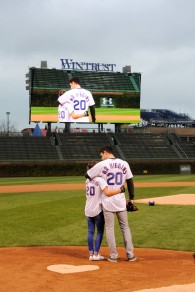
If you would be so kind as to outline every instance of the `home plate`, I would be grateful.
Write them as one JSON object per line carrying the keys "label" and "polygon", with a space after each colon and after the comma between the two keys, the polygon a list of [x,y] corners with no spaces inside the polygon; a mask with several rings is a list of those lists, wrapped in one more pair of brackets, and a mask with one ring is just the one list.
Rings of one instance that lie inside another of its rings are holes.
{"label": "home plate", "polygon": [[63,264],[59,264],[57,265],[51,265],[47,267],[47,270],[63,274],[67,274],[74,273],[90,271],[97,270],[99,269],[99,266],[95,265],[79,265],[79,266]]}

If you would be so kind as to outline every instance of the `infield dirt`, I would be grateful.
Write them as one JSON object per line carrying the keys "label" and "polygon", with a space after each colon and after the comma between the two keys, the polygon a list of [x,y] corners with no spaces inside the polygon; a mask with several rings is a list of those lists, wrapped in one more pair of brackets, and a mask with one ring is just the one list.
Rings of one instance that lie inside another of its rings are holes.
{"label": "infield dirt", "polygon": [[[123,247],[118,247],[119,259],[118,263],[111,263],[106,260],[95,262],[89,262],[87,247],[69,246],[59,247],[30,247],[0,248],[0,291],[5,292],[47,292],[51,291],[60,292],[89,292],[87,291],[97,292],[101,291],[108,292],[112,291],[129,292],[133,291],[150,292],[190,292],[195,291],[195,264],[192,252],[188,252],[164,250],[153,249],[135,248],[135,253],[138,258],[136,262],[131,263],[126,261],[125,251]],[[27,192],[57,190],[84,189],[84,184],[48,184],[50,185],[12,186],[0,186],[0,193]],[[47,268],[52,265],[70,265],[72,269],[76,268],[93,264],[98,265],[99,269],[90,271],[62,274],[58,272],[49,271]],[[177,186],[195,185],[195,183],[163,183],[142,183],[136,184],[136,187]],[[101,247],[101,254],[107,257],[109,256],[108,247]],[[146,200],[157,199],[158,198],[150,198]],[[167,199],[171,199],[170,195]]]}

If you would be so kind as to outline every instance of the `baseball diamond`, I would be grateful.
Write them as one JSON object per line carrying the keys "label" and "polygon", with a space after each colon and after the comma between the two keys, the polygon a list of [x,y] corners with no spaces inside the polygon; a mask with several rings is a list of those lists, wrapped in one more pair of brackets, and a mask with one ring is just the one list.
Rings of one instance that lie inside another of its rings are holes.
{"label": "baseball diamond", "polygon": [[[38,291],[65,291],[86,292],[91,290],[91,283],[93,283],[93,292],[106,291],[116,291],[127,292],[131,291],[154,292],[171,292],[175,291],[179,292],[190,291],[194,291],[195,287],[195,267],[192,252],[137,248],[134,249],[138,258],[137,262],[131,263],[125,261],[126,256],[123,247],[118,248],[120,255],[118,263],[114,264],[107,261],[103,261],[90,265],[87,256],[87,247],[71,246],[58,246],[46,247],[12,247],[0,249],[0,265],[1,281],[0,285],[1,291],[5,291],[9,292],[14,291],[23,292],[29,291],[33,292]],[[0,193],[11,192],[17,192],[40,191],[51,190],[66,190],[83,188],[82,184],[66,184],[54,185],[13,186],[0,186]],[[137,183],[137,187],[148,187],[152,183]],[[108,247],[102,247],[102,253],[108,256]],[[167,197],[167,204],[172,197]],[[168,182],[164,184],[170,185],[173,183]],[[178,182],[173,185],[181,185]],[[123,274],[122,280],[119,276]],[[188,183],[191,185],[195,183]]]}

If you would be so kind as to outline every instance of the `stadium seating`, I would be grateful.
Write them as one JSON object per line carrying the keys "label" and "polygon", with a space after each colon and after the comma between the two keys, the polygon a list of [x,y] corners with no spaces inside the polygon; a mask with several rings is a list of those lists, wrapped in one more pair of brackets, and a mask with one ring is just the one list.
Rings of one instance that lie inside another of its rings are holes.
{"label": "stadium seating", "polygon": [[179,114],[173,111],[164,109],[153,109],[151,110],[141,110],[141,118],[146,121],[149,122],[156,124],[154,123],[174,123],[172,124],[178,123],[178,124],[183,122],[184,123],[191,122],[193,121],[188,115],[184,114]]}
{"label": "stadium seating", "polygon": [[[112,141],[108,134],[102,133],[67,133],[65,134],[58,134],[56,135],[60,145],[60,147],[64,160],[77,160],[75,161],[84,160],[99,160],[99,154],[98,152],[101,147],[105,145],[109,145],[113,142]],[[113,144],[114,151],[117,156],[119,156],[119,154],[116,147]]]}
{"label": "stadium seating", "polygon": [[193,142],[189,141],[184,141],[177,136],[177,135],[173,133],[174,134],[164,134],[164,136],[166,136],[175,149],[179,154],[180,158],[186,159],[190,159],[190,158],[194,159],[195,157],[195,144]]}
{"label": "stadium seating", "polygon": [[45,137],[30,137],[26,136],[28,137],[1,137],[0,140],[0,161],[48,161],[59,160],[59,157],[57,153],[55,145],[51,145],[53,144],[51,140]]}
{"label": "stadium seating", "polygon": [[179,114],[178,114],[170,110],[164,109],[157,109],[152,111],[156,112],[161,118],[168,120],[170,122],[189,121],[190,119],[187,115]]}
{"label": "stadium seating", "polygon": [[182,153],[184,158],[193,159],[195,159],[195,145],[192,143],[180,142],[182,143],[178,143],[180,149],[182,149]]}
{"label": "stadium seating", "polygon": [[33,85],[34,89],[47,89],[52,88],[52,89],[69,88],[69,80],[68,76],[67,71],[52,69],[43,69],[45,70],[38,68],[32,68],[31,74],[33,79]]}
{"label": "stadium seating", "polygon": [[119,143],[120,148],[127,160],[128,159],[176,159],[179,157],[172,146],[166,142],[162,135],[155,134],[151,133],[132,133],[128,135],[126,134],[117,133],[119,134],[115,134],[115,136]]}
{"label": "stadium seating", "polygon": [[105,145],[110,145],[113,147],[115,156],[129,161],[136,160],[175,160],[182,159],[186,160],[191,159],[195,159],[195,144],[191,141],[185,141],[173,133],[172,134],[164,133],[159,134],[153,133],[138,133],[131,133],[62,133],[64,134],[56,133],[48,137],[34,137],[30,136],[18,137],[0,137],[0,161],[64,161],[78,161],[100,160],[98,150]]}
{"label": "stadium seating", "polygon": [[115,73],[113,74],[112,72],[108,73],[107,71],[106,73],[100,72],[92,72],[88,71],[90,72],[75,72],[77,73],[72,72],[73,76],[75,73],[76,75],[79,79],[83,87],[92,90],[119,91],[129,91],[134,90],[134,86],[131,80],[128,75],[129,74]]}
{"label": "stadium seating", "polygon": [[157,121],[161,119],[159,115],[156,113],[152,111],[142,110],[141,111],[141,118],[146,121],[151,121],[149,122],[153,121],[157,120]]}
{"label": "stadium seating", "polygon": [[140,74],[138,73],[103,72],[85,71],[76,71],[72,70],[70,71],[55,69],[50,69],[30,68],[30,74],[33,81],[33,86],[34,90],[39,90],[48,89],[59,90],[60,88],[69,89],[69,81],[73,76],[77,76],[79,79],[82,87],[92,91],[101,91],[136,92],[140,92]]}

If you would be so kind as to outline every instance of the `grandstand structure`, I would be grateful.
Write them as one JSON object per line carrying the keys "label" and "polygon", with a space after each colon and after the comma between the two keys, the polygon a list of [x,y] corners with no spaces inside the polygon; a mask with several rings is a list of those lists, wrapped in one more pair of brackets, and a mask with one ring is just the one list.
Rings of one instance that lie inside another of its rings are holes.
{"label": "grandstand structure", "polygon": [[[116,72],[82,71],[70,70],[50,69],[44,68],[46,69],[31,67],[29,70],[30,81],[34,91],[46,91],[46,90],[58,93],[60,89],[70,90],[69,81],[73,76],[77,76],[79,79],[82,87],[90,91],[94,94],[98,93],[102,94],[102,92],[113,94],[128,92],[133,93],[139,93],[141,84],[141,73],[126,73]],[[30,89],[29,85],[26,89]]]}
{"label": "grandstand structure", "polygon": [[52,138],[52,137],[49,138],[40,136],[36,137],[37,136],[31,137],[12,136],[10,137],[0,137],[0,161],[6,161],[17,162],[21,161],[25,162],[30,161],[55,161],[59,159],[56,147]]}
{"label": "grandstand structure", "polygon": [[195,127],[195,120],[192,119],[189,115],[180,113],[177,113],[171,110],[165,109],[153,109],[149,110],[143,109],[141,111],[141,119],[145,121],[147,126],[162,126],[167,127],[172,125],[173,126],[191,127]]}
{"label": "grandstand structure", "polygon": [[182,139],[174,133],[143,133],[138,132],[126,133],[58,133],[54,132],[52,136],[46,137],[42,136],[36,137],[31,136],[21,137],[0,137],[0,162],[67,162],[83,162],[87,163],[90,160],[99,160],[99,155],[98,150],[104,145],[111,145],[113,148],[116,156],[130,162],[137,161],[141,162],[146,161],[172,161],[183,160],[184,162],[194,160],[195,162],[195,141],[188,141]]}
{"label": "grandstand structure", "polygon": [[[48,126],[48,131],[46,136],[29,135],[16,137],[8,135],[6,136],[0,136],[0,172],[1,170],[1,165],[13,165],[18,163],[27,164],[37,164],[41,163],[54,164],[78,163],[85,164],[90,160],[99,160],[99,148],[105,145],[110,145],[113,147],[115,156],[125,160],[132,164],[140,165],[140,175],[145,167],[150,164],[156,170],[154,163],[160,163],[184,164],[189,164],[194,167],[195,173],[195,121],[187,115],[179,114],[169,110],[159,109],[145,110],[141,109],[141,120],[145,122],[143,126],[137,125],[129,127],[127,124],[120,124],[114,131],[106,132],[101,130],[88,132],[72,132],[70,131],[61,133],[54,131]],[[126,93],[130,94],[133,101],[133,97],[140,97],[141,78],[140,73],[100,72],[96,72],[65,70],[34,68],[30,68],[29,75],[30,79],[28,88],[30,96],[33,95],[33,105],[40,104],[36,97],[41,97],[41,103],[49,102],[51,105],[56,104],[57,93],[61,89],[69,89],[69,81],[73,75],[78,76],[83,87],[91,91],[97,100],[98,105],[98,96],[103,93],[109,95],[115,95],[122,99]],[[33,93],[30,91],[33,85]],[[175,130],[185,130],[182,132]]]}

